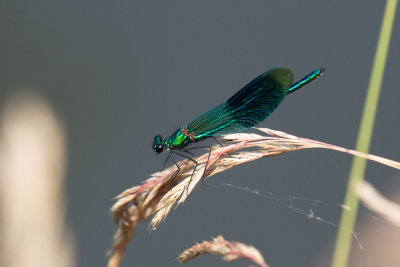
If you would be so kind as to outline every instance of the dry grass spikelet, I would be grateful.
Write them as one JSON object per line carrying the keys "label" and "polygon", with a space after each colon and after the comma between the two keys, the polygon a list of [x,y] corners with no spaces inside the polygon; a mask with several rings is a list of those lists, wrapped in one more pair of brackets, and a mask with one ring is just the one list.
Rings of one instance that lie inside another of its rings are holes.
{"label": "dry grass spikelet", "polygon": [[[181,170],[173,179],[176,169],[176,165],[162,171],[153,174],[143,184],[126,190],[116,197],[116,203],[110,208],[115,221],[118,225],[118,229],[114,237],[114,242],[110,251],[111,257],[108,263],[108,267],[114,267],[118,266],[127,244],[133,235],[138,222],[145,220],[153,216],[149,226],[154,229],[166,217],[173,206],[184,202],[197,184],[203,178],[207,178],[240,164],[248,162],[264,157],[275,156],[286,152],[309,148],[321,148],[339,151],[366,158],[400,170],[400,163],[398,162],[340,147],[317,141],[298,137],[278,131],[271,130],[266,128],[255,128],[269,136],[251,133],[243,133],[226,135],[222,136],[225,142],[224,146],[213,146],[209,159],[207,164],[208,152],[194,159],[199,163],[191,179],[195,163],[185,160],[178,162]],[[250,147],[254,151],[247,151]]]}
{"label": "dry grass spikelet", "polygon": [[190,248],[185,250],[178,256],[177,260],[184,264],[201,254],[210,254],[217,255],[221,256],[223,260],[228,261],[228,262],[237,260],[242,258],[247,259],[257,264],[262,267],[267,267],[269,266],[265,261],[262,255],[255,247],[243,244],[244,243],[226,241],[221,235],[211,241],[203,241],[202,243],[198,243]]}

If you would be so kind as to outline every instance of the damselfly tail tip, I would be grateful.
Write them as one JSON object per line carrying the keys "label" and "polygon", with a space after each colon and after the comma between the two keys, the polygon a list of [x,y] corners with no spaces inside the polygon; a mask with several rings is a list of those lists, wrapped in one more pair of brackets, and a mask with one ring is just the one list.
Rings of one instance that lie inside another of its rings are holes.
{"label": "damselfly tail tip", "polygon": [[322,68],[319,69],[319,73],[320,71],[319,75],[322,75],[325,71],[326,69],[322,67]]}

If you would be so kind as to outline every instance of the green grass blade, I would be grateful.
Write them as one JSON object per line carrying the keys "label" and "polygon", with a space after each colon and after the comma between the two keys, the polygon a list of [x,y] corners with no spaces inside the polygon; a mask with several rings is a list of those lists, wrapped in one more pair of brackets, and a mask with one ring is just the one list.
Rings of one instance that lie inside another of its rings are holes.
{"label": "green grass blade", "polygon": [[[386,61],[393,25],[397,3],[397,0],[387,0],[380,33],[369,84],[368,91],[365,103],[357,141],[356,150],[361,152],[368,153],[371,140],[380,92]],[[358,209],[359,202],[353,190],[353,185],[362,180],[364,176],[366,164],[366,159],[358,157],[354,157],[350,174],[350,177],[345,198],[345,205],[351,208],[349,211],[343,210],[332,263],[332,267],[342,267],[347,266],[352,240],[352,235],[351,231],[353,230]]]}

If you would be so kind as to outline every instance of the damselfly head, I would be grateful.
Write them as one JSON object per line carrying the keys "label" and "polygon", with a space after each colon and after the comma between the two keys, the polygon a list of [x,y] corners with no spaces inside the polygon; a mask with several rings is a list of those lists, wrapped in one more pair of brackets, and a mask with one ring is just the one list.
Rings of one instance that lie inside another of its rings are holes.
{"label": "damselfly head", "polygon": [[154,152],[161,153],[163,151],[164,147],[162,143],[163,143],[162,138],[162,136],[160,135],[156,135],[154,138],[153,145],[152,147]]}

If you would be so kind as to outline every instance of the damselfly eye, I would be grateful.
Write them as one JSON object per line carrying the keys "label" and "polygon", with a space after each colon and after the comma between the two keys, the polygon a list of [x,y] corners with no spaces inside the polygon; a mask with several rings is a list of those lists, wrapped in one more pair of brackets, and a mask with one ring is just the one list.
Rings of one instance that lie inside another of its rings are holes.
{"label": "damselfly eye", "polygon": [[162,136],[160,135],[158,135],[154,137],[153,148],[154,151],[158,153],[161,153],[162,152],[164,148],[162,142]]}
{"label": "damselfly eye", "polygon": [[164,147],[163,146],[162,144],[158,144],[154,146],[154,151],[158,153],[161,153],[162,152]]}

